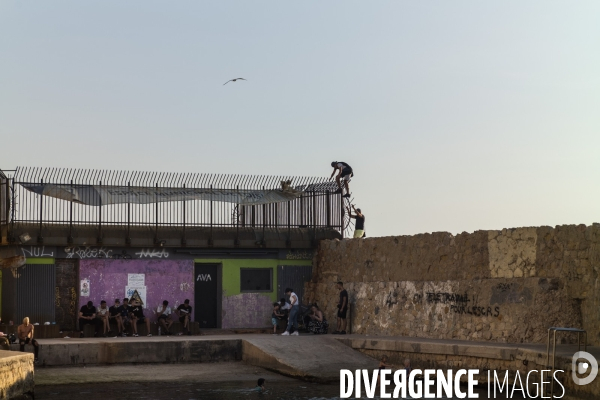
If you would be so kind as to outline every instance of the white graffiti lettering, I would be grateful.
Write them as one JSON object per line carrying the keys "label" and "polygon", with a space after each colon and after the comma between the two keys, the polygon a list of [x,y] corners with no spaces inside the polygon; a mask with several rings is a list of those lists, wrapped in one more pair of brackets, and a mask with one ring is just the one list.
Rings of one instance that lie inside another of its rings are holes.
{"label": "white graffiti lettering", "polygon": [[26,247],[21,247],[21,249],[23,256],[28,257],[54,257],[54,255],[53,251],[46,251],[44,246],[40,247],[36,246],[30,246]]}
{"label": "white graffiti lettering", "polygon": [[197,281],[211,281],[211,275],[209,274],[199,274],[197,278]]}
{"label": "white graffiti lettering", "polygon": [[136,252],[135,255],[139,258],[167,258],[169,257],[169,253],[164,249],[160,251],[159,251],[155,249],[143,249],[139,252]]}
{"label": "white graffiti lettering", "polygon": [[94,248],[87,246],[83,248],[76,246],[74,247],[69,247],[65,248],[65,251],[67,258],[78,258],[82,259],[101,258],[112,258],[112,250],[102,247],[98,248]]}

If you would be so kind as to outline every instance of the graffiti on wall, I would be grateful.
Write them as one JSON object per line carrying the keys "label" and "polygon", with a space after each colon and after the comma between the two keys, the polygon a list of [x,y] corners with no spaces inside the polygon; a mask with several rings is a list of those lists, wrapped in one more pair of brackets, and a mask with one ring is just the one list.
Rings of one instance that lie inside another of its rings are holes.
{"label": "graffiti on wall", "polygon": [[289,260],[312,260],[314,253],[311,251],[291,251],[290,249],[286,255],[286,259]]}
{"label": "graffiti on wall", "polygon": [[[467,292],[461,294],[459,293],[437,292],[426,292],[424,298],[427,304],[444,304],[449,306],[449,310],[456,314],[465,315],[470,315],[478,317],[487,317],[485,316],[498,317],[500,314],[500,307],[498,306],[492,307],[491,305],[481,306],[476,295],[469,296]],[[418,297],[415,294],[415,299]],[[418,299],[421,300],[421,296]]]}
{"label": "graffiti on wall", "polygon": [[66,258],[78,258],[82,259],[103,258],[111,258],[113,250],[108,249],[104,247],[91,247],[87,246],[83,247],[75,246],[73,247],[66,247],[64,250],[66,254]]}
{"label": "graffiti on wall", "polygon": [[49,250],[46,250],[44,246],[24,246],[20,248],[24,257],[54,257],[54,252]]}
{"label": "graffiti on wall", "polygon": [[[134,256],[128,254],[126,250],[122,250],[119,254],[116,250],[104,247],[78,246],[71,247],[66,247],[64,250],[66,258],[71,259],[126,259],[124,260],[136,258],[138,259],[149,258],[167,259],[170,255],[166,249],[160,249],[144,248],[139,251],[134,253]],[[36,257],[49,256],[54,256],[49,254],[39,255],[35,254]],[[41,253],[38,249],[36,253]]]}
{"label": "graffiti on wall", "polygon": [[165,249],[161,249],[161,252],[156,249],[143,249],[140,251],[135,253],[135,255],[139,258],[168,258],[169,254]]}

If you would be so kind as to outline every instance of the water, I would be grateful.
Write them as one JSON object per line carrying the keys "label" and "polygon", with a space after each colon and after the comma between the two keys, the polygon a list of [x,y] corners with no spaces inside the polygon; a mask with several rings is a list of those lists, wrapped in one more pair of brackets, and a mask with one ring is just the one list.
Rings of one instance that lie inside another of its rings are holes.
{"label": "water", "polygon": [[[133,399],[164,400],[170,399],[183,400],[232,400],[236,399],[251,400],[335,400],[339,399],[339,384],[318,384],[299,381],[295,382],[266,382],[267,392],[259,393],[251,390],[257,382],[223,382],[195,383],[185,381],[171,382],[109,382],[105,383],[60,385],[36,386],[36,400],[43,400],[48,399],[57,400],[61,399],[70,400],[82,399],[87,400],[129,400]],[[489,399],[485,390],[479,390],[480,399]],[[507,398],[500,394],[498,398]]]}

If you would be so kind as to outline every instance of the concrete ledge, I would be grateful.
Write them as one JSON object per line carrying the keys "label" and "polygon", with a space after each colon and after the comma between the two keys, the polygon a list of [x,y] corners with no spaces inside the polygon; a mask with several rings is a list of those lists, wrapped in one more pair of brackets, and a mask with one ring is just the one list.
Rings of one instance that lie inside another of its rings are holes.
{"label": "concrete ledge", "polygon": [[[512,382],[517,372],[523,376],[533,369],[537,371],[550,369],[546,364],[547,351],[545,344],[504,344],[483,342],[405,337],[367,337],[360,335],[346,335],[344,336],[334,336],[338,341],[371,357],[380,358],[383,354],[387,355],[391,364],[401,366],[405,358],[409,358],[413,368],[426,369],[477,369],[481,371],[478,377],[480,383],[487,382],[487,371],[509,371],[509,382]],[[592,399],[597,400],[600,392],[600,379],[596,378],[590,385],[576,386],[571,378],[571,364],[573,354],[579,350],[577,345],[568,345],[562,344],[557,346],[555,363],[556,369],[565,371],[560,377],[565,388],[566,394],[565,399]],[[586,351],[600,361],[600,347],[588,347]]]}
{"label": "concrete ledge", "polygon": [[102,338],[92,339],[55,339],[39,340],[40,346],[40,364],[44,366],[65,366],[134,363],[195,363],[237,361],[241,360],[242,356],[241,338],[231,337],[223,339],[208,339],[184,336],[186,337],[177,337]]}
{"label": "concrete ledge", "polygon": [[33,364],[34,358],[32,354],[22,353],[17,353],[10,351],[0,350],[0,400],[11,399],[28,394],[34,395],[34,371]]}

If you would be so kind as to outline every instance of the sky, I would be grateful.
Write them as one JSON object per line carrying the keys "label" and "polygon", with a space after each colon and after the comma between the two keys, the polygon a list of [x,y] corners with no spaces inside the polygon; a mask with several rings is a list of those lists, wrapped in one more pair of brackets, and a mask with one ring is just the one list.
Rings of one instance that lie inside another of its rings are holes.
{"label": "sky", "polygon": [[[71,1],[31,2],[0,0],[0,169],[33,166],[154,171],[274,175],[329,176],[331,161],[347,161],[356,173],[350,185],[355,204],[365,213],[368,237],[447,231],[453,234],[501,228],[600,222],[600,3],[596,1],[326,1],[281,2],[277,1]],[[223,85],[227,80],[239,77],[248,79]]]}

